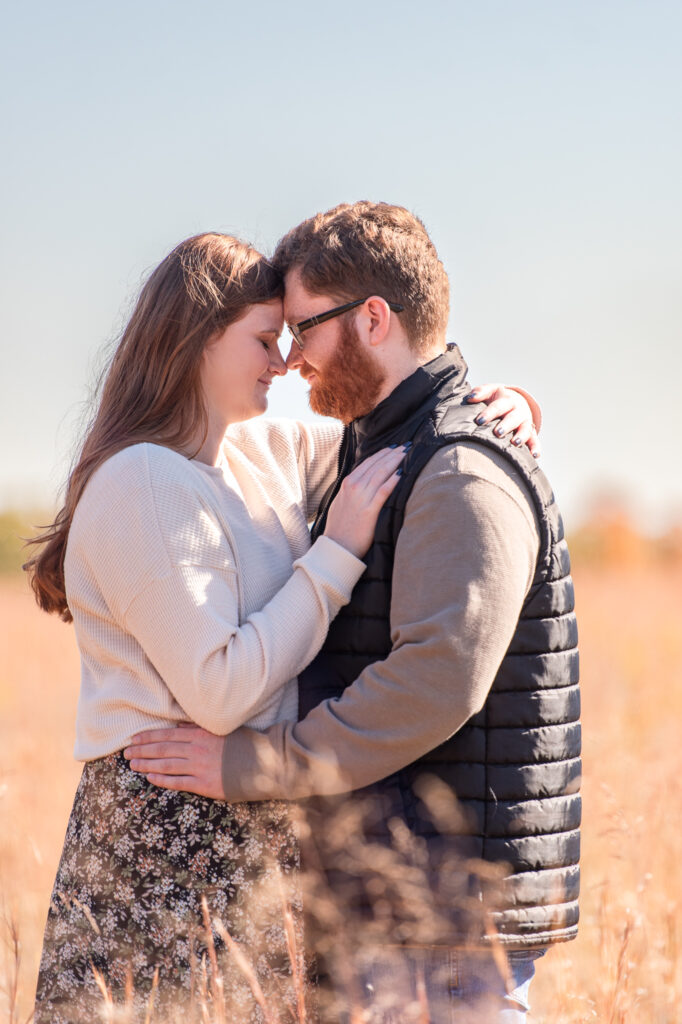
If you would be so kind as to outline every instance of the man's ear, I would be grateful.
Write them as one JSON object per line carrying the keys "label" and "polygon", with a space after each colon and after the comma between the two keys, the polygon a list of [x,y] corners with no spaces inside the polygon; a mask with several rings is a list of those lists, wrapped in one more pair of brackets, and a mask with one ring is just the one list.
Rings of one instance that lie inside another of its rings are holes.
{"label": "man's ear", "polygon": [[383,342],[390,329],[390,321],[391,313],[387,302],[379,296],[372,296],[364,303],[359,312],[359,320],[363,320],[362,329],[358,322],[358,330],[364,330],[364,339],[369,346],[375,347]]}

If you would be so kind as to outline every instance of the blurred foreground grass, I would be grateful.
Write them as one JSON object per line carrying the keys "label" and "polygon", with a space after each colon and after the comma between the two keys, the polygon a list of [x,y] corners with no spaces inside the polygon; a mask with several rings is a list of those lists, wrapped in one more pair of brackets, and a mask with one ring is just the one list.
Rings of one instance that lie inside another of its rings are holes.
{"label": "blurred foreground grass", "polygon": [[[554,949],[540,964],[534,988],[532,1021],[559,1024],[587,1021],[656,1024],[682,1021],[682,973],[678,951],[682,943],[682,741],[682,566],[677,558],[647,557],[631,548],[618,565],[608,559],[577,560],[575,575],[581,636],[585,755],[582,925],[579,940]],[[80,770],[71,757],[79,668],[72,628],[38,611],[23,579],[8,575],[0,583],[0,815],[0,911],[4,920],[0,956],[0,1021],[24,1021],[30,1012],[46,911],[69,812]],[[8,922],[15,920],[18,930],[21,958],[16,1017],[10,1018],[8,989],[12,972]]]}

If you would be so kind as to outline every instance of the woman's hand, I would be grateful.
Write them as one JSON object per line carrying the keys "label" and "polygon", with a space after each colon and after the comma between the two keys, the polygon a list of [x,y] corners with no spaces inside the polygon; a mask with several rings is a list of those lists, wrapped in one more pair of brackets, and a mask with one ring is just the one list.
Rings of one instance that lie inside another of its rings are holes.
{"label": "woman's hand", "polygon": [[532,396],[522,390],[499,384],[487,384],[475,387],[467,398],[470,403],[484,402],[487,406],[477,418],[476,422],[482,424],[491,422],[496,419],[500,421],[494,429],[495,434],[500,437],[511,432],[514,436],[512,443],[520,448],[525,443],[534,457],[539,459],[541,452],[538,434],[541,426],[542,418],[539,405]]}
{"label": "woman's hand", "polygon": [[373,540],[378,516],[382,506],[397,483],[400,475],[399,465],[404,456],[404,448],[384,448],[365,460],[344,478],[328,512],[324,535],[340,544],[357,557],[362,558],[369,548]]}

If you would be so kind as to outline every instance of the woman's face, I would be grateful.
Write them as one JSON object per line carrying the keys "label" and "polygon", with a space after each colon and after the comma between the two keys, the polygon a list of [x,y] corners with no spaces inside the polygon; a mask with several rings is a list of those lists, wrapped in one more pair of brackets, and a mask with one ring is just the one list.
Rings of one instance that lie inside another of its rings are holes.
{"label": "woman's face", "polygon": [[206,346],[202,356],[201,381],[208,408],[209,418],[214,421],[223,421],[225,425],[252,418],[265,412],[267,405],[267,393],[274,376],[286,374],[286,365],[279,351],[278,340],[283,328],[283,310],[281,301],[277,299],[264,303],[251,306],[244,317],[229,326]]}

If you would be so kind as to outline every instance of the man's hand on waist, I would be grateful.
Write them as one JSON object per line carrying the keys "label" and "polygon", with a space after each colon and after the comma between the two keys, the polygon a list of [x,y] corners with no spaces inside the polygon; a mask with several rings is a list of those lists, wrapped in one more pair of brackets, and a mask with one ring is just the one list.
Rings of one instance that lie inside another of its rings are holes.
{"label": "man's hand on waist", "polygon": [[224,800],[224,796],[221,778],[221,767],[224,739],[196,726],[184,724],[179,727],[149,730],[136,734],[123,752],[132,769],[145,775],[149,782],[162,788],[185,791],[214,799]]}

